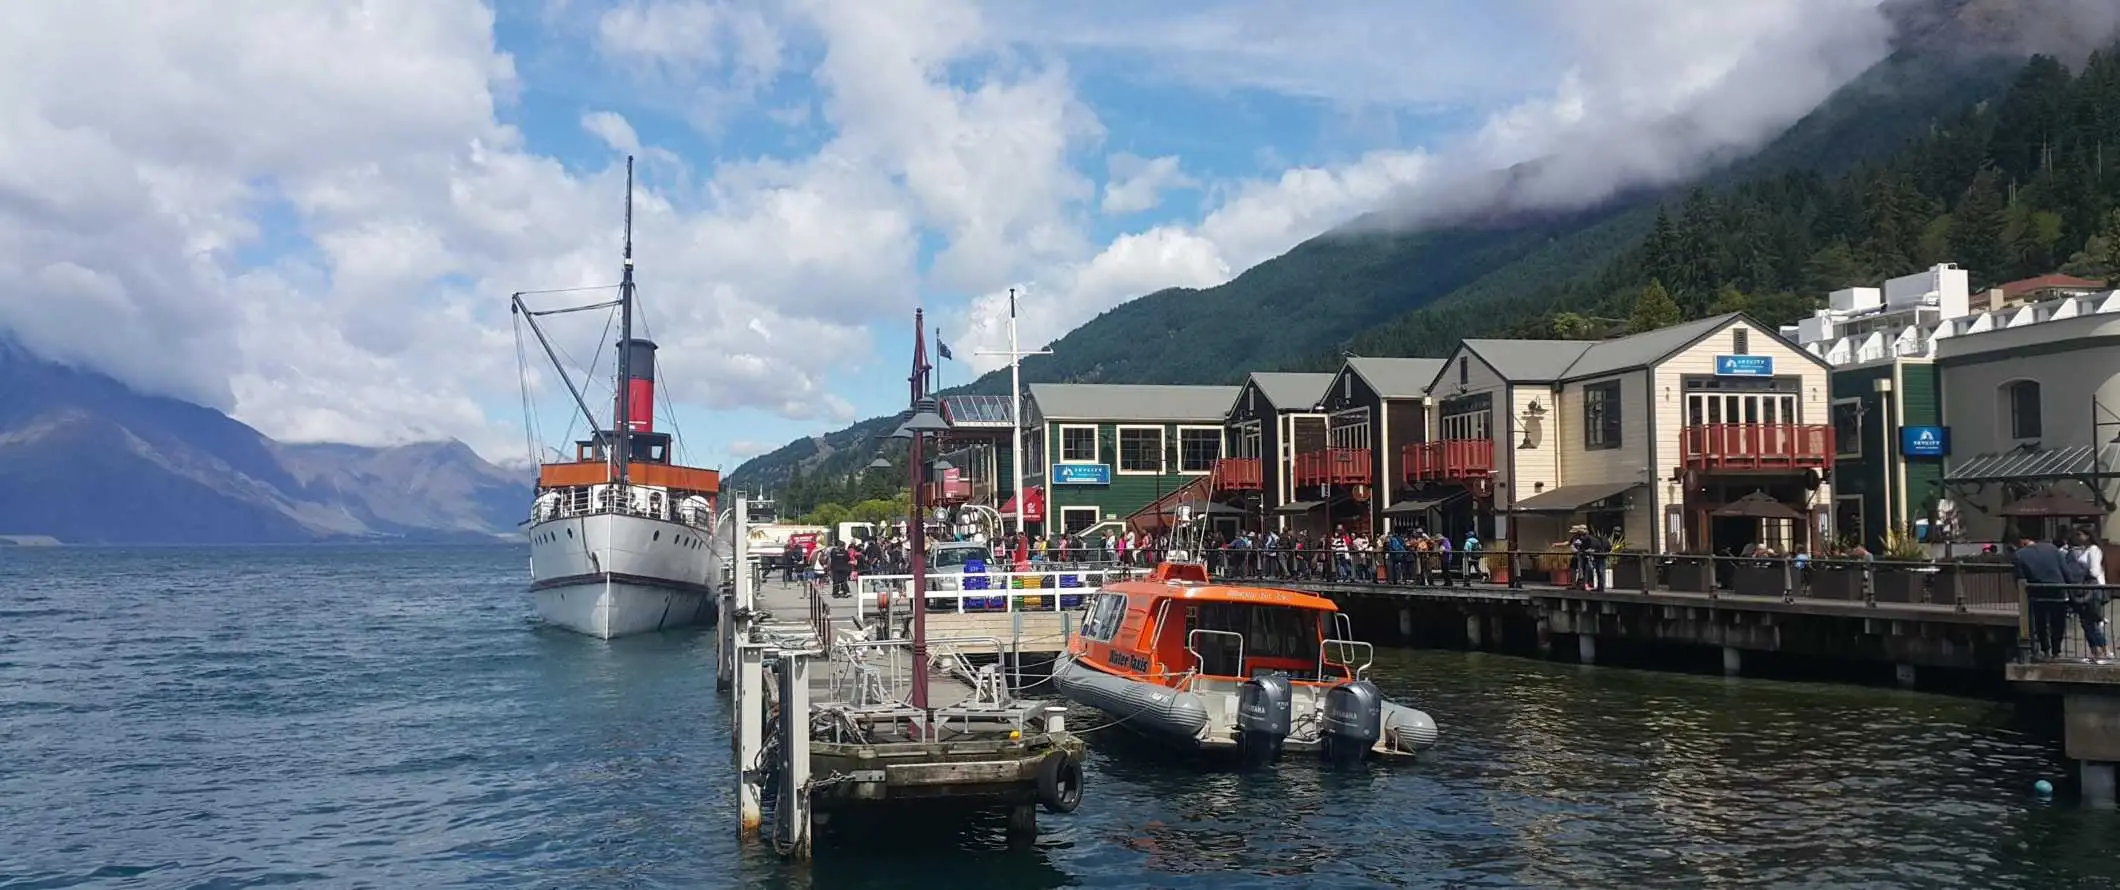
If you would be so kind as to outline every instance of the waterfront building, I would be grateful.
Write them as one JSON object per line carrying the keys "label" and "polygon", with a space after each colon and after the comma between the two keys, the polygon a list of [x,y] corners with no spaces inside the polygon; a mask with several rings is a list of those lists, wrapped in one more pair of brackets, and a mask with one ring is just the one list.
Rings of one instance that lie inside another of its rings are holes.
{"label": "waterfront building", "polygon": [[[1399,497],[1425,504],[1459,487],[1470,502],[1461,512],[1485,538],[1523,549],[1544,549],[1580,522],[1608,535],[1617,530],[1631,548],[1667,552],[1721,552],[1760,541],[1780,549],[1815,545],[1828,520],[1832,450],[1827,363],[1741,314],[1727,314],[1606,341],[1474,339],[1461,342],[1426,389],[1430,436],[1394,447],[1400,448]],[[1786,508],[1779,519],[1716,516],[1715,511],[1757,491]]]}
{"label": "waterfront building", "polygon": [[1253,372],[1240,388],[1225,418],[1225,454],[1211,477],[1212,496],[1235,510],[1233,515],[1215,518],[1224,532],[1235,527],[1289,529],[1289,505],[1296,504],[1295,455],[1324,449],[1328,422],[1321,400],[1335,376],[1331,373]]}
{"label": "waterfront building", "polygon": [[1388,528],[1389,517],[1414,520],[1404,505],[1389,500],[1395,487],[1377,482],[1393,479],[1400,463],[1398,445],[1427,439],[1427,387],[1445,362],[1435,358],[1349,357],[1331,378],[1322,395],[1321,408],[1327,419],[1324,443],[1305,443],[1290,456],[1295,500],[1281,509],[1320,532],[1342,526],[1365,531]]}
{"label": "waterfront building", "polygon": [[1947,540],[1991,543],[2022,532],[2049,537],[2067,524],[2095,523],[2109,542],[2120,530],[2113,513],[2120,496],[2120,313],[2114,310],[2120,294],[2073,296],[2025,307],[2042,310],[2045,317],[1938,339],[1935,360],[1941,382],[1944,462],[1935,520]]}
{"label": "waterfront building", "polygon": [[[1923,538],[1950,497],[1944,478],[1946,434],[1938,362],[1942,346],[1960,338],[2093,314],[2120,312],[2120,298],[2100,291],[2096,282],[2064,275],[2048,275],[2008,283],[1977,293],[1970,291],[1970,273],[1952,264],[1940,264],[1918,273],[1888,280],[1879,288],[1848,288],[1829,294],[1827,307],[1781,332],[1833,367],[1834,534],[1878,548],[1887,532],[1898,528]],[[1965,355],[1988,352],[1984,347],[1966,347]]]}
{"label": "waterfront building", "polygon": [[1207,476],[1223,456],[1224,418],[1240,388],[1232,386],[1128,385],[1031,383],[1023,405],[1027,436],[1025,489],[1043,489],[1047,533],[1117,532],[1128,517],[1165,494]]}
{"label": "waterfront building", "polygon": [[[965,505],[995,509],[1005,520],[1012,521],[1014,509],[1013,449],[1009,434],[1016,428],[1009,396],[990,394],[956,394],[938,399],[938,413],[950,426],[942,436],[941,457],[952,466],[930,487],[927,503],[947,507]],[[1043,499],[1035,489],[1025,504],[1025,523],[1032,526],[1043,522]]]}

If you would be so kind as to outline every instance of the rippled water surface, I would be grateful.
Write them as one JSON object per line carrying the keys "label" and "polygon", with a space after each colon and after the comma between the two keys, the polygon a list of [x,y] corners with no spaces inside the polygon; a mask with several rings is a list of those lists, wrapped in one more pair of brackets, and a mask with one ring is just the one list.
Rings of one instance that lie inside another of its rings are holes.
{"label": "rippled water surface", "polygon": [[1013,852],[990,828],[834,838],[809,869],[790,868],[734,840],[726,705],[714,693],[712,635],[692,632],[604,643],[538,627],[523,589],[522,549],[0,550],[0,887],[234,887],[280,884],[398,887],[785,886],[846,887],[1914,887],[2031,888],[2114,886],[2120,870],[2120,819],[2030,800],[2031,781],[2064,771],[2051,745],[2016,728],[2008,706],[1895,691],[1656,674],[1459,653],[1384,653],[1378,672],[1387,692],[1433,712],[1445,731],[1437,756],[1412,768],[1334,774],[1302,764],[1251,777],[1200,770],[1112,738],[1094,741],[1088,798],[1077,815],[1044,818],[1037,846]]}

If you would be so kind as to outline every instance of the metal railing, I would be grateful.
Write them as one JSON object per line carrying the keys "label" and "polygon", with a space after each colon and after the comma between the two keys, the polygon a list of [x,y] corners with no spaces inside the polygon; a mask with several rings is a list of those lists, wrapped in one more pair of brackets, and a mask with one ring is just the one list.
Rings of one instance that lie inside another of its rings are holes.
{"label": "metal railing", "polygon": [[2073,663],[2114,664],[2111,635],[2117,613],[2115,599],[2120,592],[2120,586],[2089,584],[2057,585],[2021,583],[2017,585],[2019,616],[2018,658],[2023,663]]}
{"label": "metal railing", "polygon": [[[1201,628],[1187,632],[1185,649],[1193,657],[1194,673],[1201,676],[1244,677],[1245,661],[1244,657],[1245,639],[1242,634],[1230,631]],[[1217,636],[1233,638],[1235,642],[1235,670],[1234,674],[1210,670],[1203,655],[1198,648],[1197,641],[1203,636]]]}
{"label": "metal railing", "polygon": [[1409,444],[1402,447],[1402,472],[1405,479],[1411,481],[1479,478],[1492,475],[1494,463],[1494,442],[1490,439],[1442,439],[1428,442]]}
{"label": "metal railing", "polygon": [[1831,466],[1836,449],[1830,424],[1712,423],[1688,426],[1681,430],[1681,462],[1685,467],[1706,469],[1783,468],[1821,468]]}
{"label": "metal railing", "polygon": [[[1355,640],[1327,638],[1321,642],[1316,676],[1322,681],[1328,676],[1326,668],[1333,667],[1345,669],[1350,679],[1358,680],[1365,678],[1367,670],[1374,664],[1374,647],[1371,643]],[[1335,660],[1332,653],[1337,646],[1345,660]],[[1355,660],[1357,651],[1361,653],[1359,665]]]}
{"label": "metal railing", "polygon": [[2011,565],[1987,559],[1920,561],[1831,558],[1764,557],[1620,552],[1592,555],[1556,550],[1483,550],[1476,552],[1344,552],[1315,549],[1224,549],[1205,554],[1211,574],[1219,580],[1342,585],[1380,588],[1467,588],[1627,592],[1650,595],[1766,598],[1789,601],[1836,601],[1873,605],[1947,606],[1959,611],[2015,611],[2020,606]]}
{"label": "metal railing", "polygon": [[[1131,566],[1106,564],[1021,572],[927,574],[926,599],[929,614],[959,614],[1068,611],[1083,608],[1088,597],[1107,583],[1146,576],[1147,569]],[[909,575],[872,575],[855,577],[857,606],[863,616],[880,613],[877,602],[881,597],[894,616],[909,615],[914,579]]]}
{"label": "metal railing", "polygon": [[1368,484],[1371,480],[1371,453],[1369,449],[1329,448],[1323,450],[1295,454],[1292,464],[1293,477],[1297,485],[1340,484]]}
{"label": "metal railing", "polygon": [[683,498],[674,498],[666,489],[631,486],[617,483],[602,483],[597,485],[560,489],[548,489],[547,493],[561,496],[548,500],[543,494],[533,500],[526,524],[554,519],[604,515],[628,515],[679,523],[711,533],[716,518],[710,508],[686,509]]}

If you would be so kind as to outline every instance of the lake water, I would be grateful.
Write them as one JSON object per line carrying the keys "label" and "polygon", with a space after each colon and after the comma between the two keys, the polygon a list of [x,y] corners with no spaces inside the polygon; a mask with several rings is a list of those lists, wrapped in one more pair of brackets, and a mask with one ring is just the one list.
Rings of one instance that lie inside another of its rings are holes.
{"label": "lake water", "polygon": [[996,826],[832,839],[811,867],[790,867],[734,838],[728,706],[714,690],[710,631],[601,642],[538,626],[524,588],[528,553],[520,548],[0,549],[0,888],[329,886],[420,887],[1305,887],[1309,886],[2054,888],[2120,886],[2120,817],[2032,799],[2032,781],[2066,772],[2051,742],[2025,733],[2006,704],[1890,690],[1650,673],[1466,653],[1380,652],[1379,682],[1391,695],[1431,711],[1445,733],[1435,756],[1413,767],[1335,773],[1299,763],[1244,777],[1200,770],[1113,739],[1092,739],[1087,800],[1073,816],[1043,816],[1036,845],[1011,851]]}

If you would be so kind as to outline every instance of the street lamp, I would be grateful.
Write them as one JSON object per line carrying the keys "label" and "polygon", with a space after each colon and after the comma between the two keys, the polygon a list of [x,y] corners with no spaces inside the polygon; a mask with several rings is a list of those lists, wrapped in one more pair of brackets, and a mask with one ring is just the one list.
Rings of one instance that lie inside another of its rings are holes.
{"label": "street lamp", "polygon": [[[924,447],[928,437],[948,431],[951,426],[936,413],[934,399],[927,390],[929,368],[925,350],[923,311],[916,309],[913,366],[909,379],[910,417],[893,432],[891,438],[908,440],[908,470],[911,486],[908,554],[912,575],[912,673],[909,705],[924,713],[919,735],[924,741],[932,731],[934,716],[929,697],[928,653],[926,643],[926,552],[924,478],[928,469],[924,463]],[[947,461],[937,461],[938,465],[948,467]]]}

